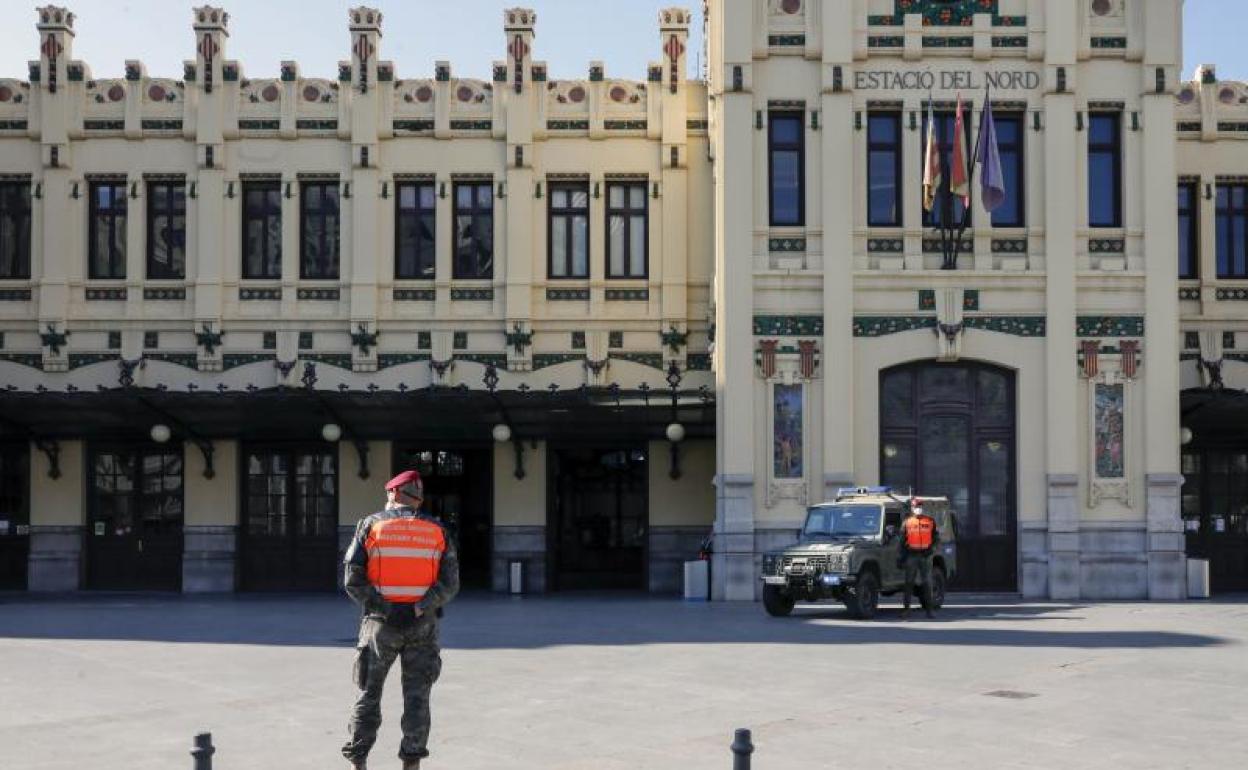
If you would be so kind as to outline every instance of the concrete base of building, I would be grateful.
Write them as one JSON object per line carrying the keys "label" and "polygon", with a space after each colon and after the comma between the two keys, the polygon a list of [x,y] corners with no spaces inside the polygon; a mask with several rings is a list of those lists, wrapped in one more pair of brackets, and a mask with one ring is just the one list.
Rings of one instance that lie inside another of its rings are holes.
{"label": "concrete base of building", "polygon": [[491,589],[496,592],[508,592],[510,588],[510,564],[517,561],[522,562],[522,593],[545,593],[547,589],[546,578],[546,556],[547,546],[545,526],[497,526],[493,528],[493,552],[491,566]]}
{"label": "concrete base of building", "polygon": [[706,527],[651,526],[648,537],[648,589],[651,593],[674,594],[683,593],[683,563],[697,558],[700,546],[708,531]]}
{"label": "concrete base of building", "polygon": [[78,590],[81,586],[82,550],[84,527],[76,525],[59,526],[49,525],[35,525],[31,527],[28,569],[28,589],[32,592],[61,592]]}
{"label": "concrete base of building", "polygon": [[184,593],[207,593],[230,592],[235,591],[237,531],[236,526],[186,526],[184,531],[183,576],[182,584]]}

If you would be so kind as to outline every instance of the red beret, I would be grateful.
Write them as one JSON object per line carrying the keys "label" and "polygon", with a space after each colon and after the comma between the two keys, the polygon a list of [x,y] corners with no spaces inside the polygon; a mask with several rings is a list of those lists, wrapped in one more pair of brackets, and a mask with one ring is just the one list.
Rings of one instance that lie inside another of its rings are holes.
{"label": "red beret", "polygon": [[422,486],[421,475],[415,470],[408,470],[400,473],[387,482],[385,486],[385,491],[390,491],[408,484],[414,484],[419,487]]}

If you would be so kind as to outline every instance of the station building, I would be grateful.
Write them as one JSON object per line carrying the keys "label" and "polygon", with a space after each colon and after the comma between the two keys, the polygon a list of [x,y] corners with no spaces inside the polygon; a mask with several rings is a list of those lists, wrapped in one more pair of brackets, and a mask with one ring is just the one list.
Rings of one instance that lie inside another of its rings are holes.
{"label": "station building", "polygon": [[[153,77],[134,59],[120,78],[98,79],[73,54],[74,14],[55,5],[37,9],[38,54],[25,78],[0,78],[0,569],[6,586],[26,589],[331,590],[354,521],[379,507],[381,481],[401,468],[424,474],[429,507],[456,532],[468,585],[503,590],[517,561],[527,590],[678,590],[683,563],[713,531],[712,597],[756,599],[759,554],[792,541],[808,506],[849,485],[882,483],[951,498],[961,517],[958,587],[1060,599],[1186,597],[1188,557],[1210,558],[1215,591],[1248,589],[1248,87],[1202,67],[1191,81],[1181,73],[1181,0],[709,0],[699,13],[663,9],[645,82],[617,80],[595,61],[583,79],[557,79],[535,55],[536,14],[507,9],[490,81],[458,77],[448,61],[412,78],[384,58],[381,12],[351,9],[336,80],[304,77],[295,61],[275,73],[250,73],[228,55],[229,14],[217,7],[194,8],[182,77]],[[989,212],[973,183],[968,212],[943,187],[930,211],[924,207],[923,158],[928,119],[948,171],[960,98],[970,147],[989,99],[998,135],[1006,202]],[[705,73],[689,72],[689,26],[703,25]],[[938,237],[938,226],[965,218],[967,228]]]}

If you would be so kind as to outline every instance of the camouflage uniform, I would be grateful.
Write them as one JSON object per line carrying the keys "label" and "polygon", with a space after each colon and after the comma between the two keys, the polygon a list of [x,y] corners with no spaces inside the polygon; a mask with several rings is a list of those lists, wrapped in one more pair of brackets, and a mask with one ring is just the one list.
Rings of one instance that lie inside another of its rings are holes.
{"label": "camouflage uniform", "polygon": [[[381,722],[381,698],[386,677],[396,658],[401,662],[404,711],[401,723],[403,736],[398,757],[404,760],[418,760],[428,755],[427,742],[430,729],[429,695],[441,669],[437,611],[455,596],[459,588],[459,568],[454,542],[446,538],[446,550],[440,562],[437,582],[416,605],[392,603],[385,600],[367,578],[367,553],[364,543],[372,526],[378,521],[401,516],[416,516],[434,523],[438,521],[411,508],[397,507],[371,515],[360,522],[345,557],[345,590],[363,611],[354,679],[362,692],[354,705],[348,728],[350,739],[342,748],[343,755],[352,762],[362,763],[375,743]],[[413,606],[423,613],[415,618]]]}

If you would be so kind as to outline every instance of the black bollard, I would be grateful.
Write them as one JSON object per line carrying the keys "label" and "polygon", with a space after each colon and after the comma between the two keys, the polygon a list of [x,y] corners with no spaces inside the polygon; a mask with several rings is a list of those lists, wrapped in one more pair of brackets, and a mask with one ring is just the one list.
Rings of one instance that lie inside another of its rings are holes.
{"label": "black bollard", "polygon": [[736,730],[731,748],[734,758],[733,770],[750,770],[751,764],[751,755],[754,749],[751,739],[751,730],[742,728]]}
{"label": "black bollard", "polygon": [[212,770],[212,758],[215,752],[215,748],[212,744],[212,738],[210,733],[202,733],[196,735],[194,739],[194,747],[190,753],[194,759],[194,766],[193,770]]}

